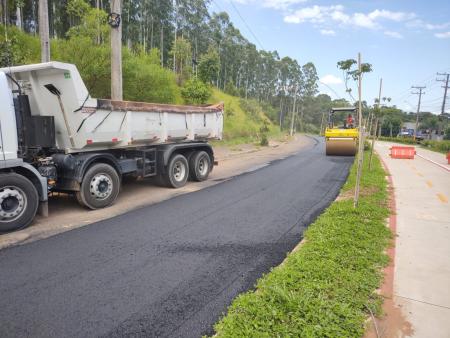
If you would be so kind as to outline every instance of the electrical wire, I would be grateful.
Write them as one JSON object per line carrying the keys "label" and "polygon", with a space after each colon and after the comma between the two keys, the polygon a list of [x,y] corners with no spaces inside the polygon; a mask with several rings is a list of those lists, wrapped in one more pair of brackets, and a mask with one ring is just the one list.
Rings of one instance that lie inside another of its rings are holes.
{"label": "electrical wire", "polygon": [[319,80],[319,83],[325,86],[333,92],[338,100],[346,100],[336,92],[333,88]]}
{"label": "electrical wire", "polygon": [[230,3],[233,8],[244,24],[253,37],[260,47],[261,49],[265,50],[265,48],[264,48],[259,40],[250,27],[244,19],[243,17],[234,3],[233,0],[229,0]]}

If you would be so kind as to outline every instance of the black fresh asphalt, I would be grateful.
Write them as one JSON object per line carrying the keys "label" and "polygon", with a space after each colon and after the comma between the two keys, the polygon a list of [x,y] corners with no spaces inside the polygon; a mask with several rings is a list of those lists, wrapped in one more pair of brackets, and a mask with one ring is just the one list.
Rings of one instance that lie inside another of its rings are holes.
{"label": "black fresh asphalt", "polygon": [[196,337],[213,332],[212,327],[235,296],[253,286],[258,277],[280,263],[299,241],[305,228],[335,197],[346,178],[353,158],[347,157],[324,157],[323,140],[295,155],[197,192],[186,194],[103,221],[36,242],[0,251],[0,337],[84,337],[101,336]]}

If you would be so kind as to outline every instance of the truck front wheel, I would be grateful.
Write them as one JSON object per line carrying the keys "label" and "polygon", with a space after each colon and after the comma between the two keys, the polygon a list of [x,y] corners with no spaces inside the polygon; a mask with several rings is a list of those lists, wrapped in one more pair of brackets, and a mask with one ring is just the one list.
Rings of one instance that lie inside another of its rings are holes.
{"label": "truck front wheel", "polygon": [[98,163],[91,166],[86,172],[82,181],[80,190],[76,194],[77,200],[81,205],[91,209],[97,209],[106,207],[112,204],[116,199],[120,190],[120,179],[116,170],[110,165],[103,163]]}
{"label": "truck front wheel", "polygon": [[35,216],[38,208],[39,200],[38,194],[36,189],[30,180],[23,176],[15,173],[8,173],[4,174],[0,174],[0,233],[18,230],[26,227],[31,223]]}

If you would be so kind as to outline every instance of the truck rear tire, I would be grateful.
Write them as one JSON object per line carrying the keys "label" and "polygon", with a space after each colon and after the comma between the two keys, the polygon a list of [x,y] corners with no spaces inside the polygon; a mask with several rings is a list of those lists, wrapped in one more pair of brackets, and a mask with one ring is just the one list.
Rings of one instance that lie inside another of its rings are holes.
{"label": "truck rear tire", "polygon": [[198,182],[206,180],[208,177],[212,167],[211,164],[211,159],[208,153],[204,151],[196,151],[190,158],[189,165],[190,171],[190,175],[191,179]]}
{"label": "truck rear tire", "polygon": [[179,154],[174,154],[169,161],[166,172],[164,176],[165,185],[169,187],[175,188],[179,188],[185,185],[189,176],[189,167],[187,159],[183,155]]}
{"label": "truck rear tire", "polygon": [[5,174],[0,174],[0,233],[13,231],[25,228],[33,221],[37,211],[39,203],[39,197],[36,189],[32,182],[25,177],[15,173],[7,173]]}
{"label": "truck rear tire", "polygon": [[80,204],[90,209],[98,209],[106,207],[114,203],[120,191],[120,179],[116,170],[110,165],[103,163],[98,163],[92,165],[86,172],[82,181],[80,190],[76,194],[77,199]]}

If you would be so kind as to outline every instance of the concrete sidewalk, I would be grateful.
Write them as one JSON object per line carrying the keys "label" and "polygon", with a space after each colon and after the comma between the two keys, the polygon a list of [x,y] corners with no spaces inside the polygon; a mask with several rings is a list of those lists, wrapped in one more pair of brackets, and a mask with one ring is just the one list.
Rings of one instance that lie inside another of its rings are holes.
{"label": "concrete sidewalk", "polygon": [[402,316],[412,325],[412,330],[408,332],[397,332],[396,336],[402,336],[444,338],[450,337],[450,206],[449,202],[450,192],[450,166],[446,164],[445,155],[437,153],[416,147],[417,155],[414,160],[394,159],[389,158],[389,148],[394,144],[389,142],[377,142],[375,149],[381,157],[391,173],[395,192],[397,219],[397,232],[395,252],[394,285],[393,293],[395,305],[401,308]]}

